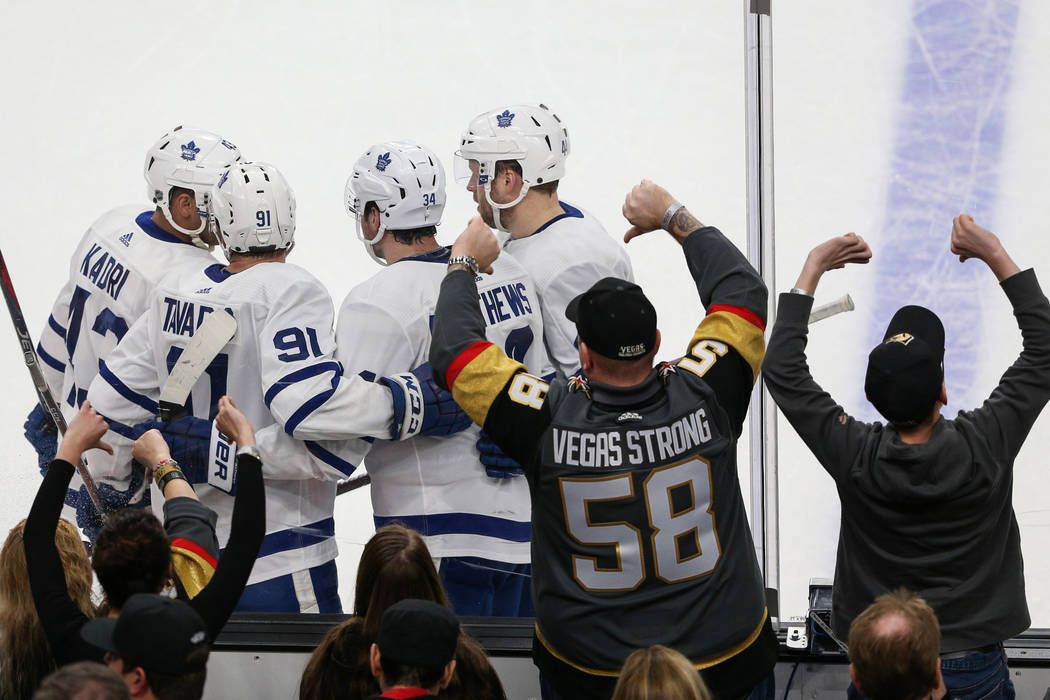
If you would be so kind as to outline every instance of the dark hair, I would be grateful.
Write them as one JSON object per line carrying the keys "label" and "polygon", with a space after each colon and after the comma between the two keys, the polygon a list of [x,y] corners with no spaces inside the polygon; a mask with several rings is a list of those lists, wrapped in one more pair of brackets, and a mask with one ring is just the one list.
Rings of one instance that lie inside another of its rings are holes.
{"label": "dark hair", "polygon": [[479,643],[466,633],[461,631],[455,656],[456,667],[449,685],[438,694],[442,697],[451,700],[506,700],[506,696],[499,677],[491,665],[486,653]]}
{"label": "dark hair", "polygon": [[409,598],[428,600],[449,607],[449,602],[425,542],[417,532],[399,525],[389,525],[379,529],[365,546],[359,564],[355,591],[354,614],[364,618],[363,636],[370,643],[377,638],[380,619],[383,613],[396,602]]}
{"label": "dark hair", "polygon": [[[388,229],[393,236],[395,241],[403,245],[413,245],[428,237],[435,237],[437,233],[437,229],[434,225],[407,229],[402,229],[398,230]],[[370,216],[373,211],[378,212],[378,207],[374,201],[370,201],[365,206],[365,217]]]}
{"label": "dark hair", "polygon": [[[519,177],[523,177],[523,171],[519,162],[515,160],[502,160],[496,162],[494,175],[497,177],[507,170],[515,172]],[[554,180],[545,183],[532,185],[528,190],[532,191],[542,192],[550,195],[556,194],[558,187],[558,180]]]}
{"label": "dark hair", "polygon": [[[82,661],[64,666],[44,679],[39,688],[33,696],[33,700],[71,700],[76,697],[89,697],[93,700],[130,700],[130,692],[123,678],[117,673],[101,663],[90,661]],[[83,694],[89,692],[90,696]]]}
{"label": "dark hair", "polygon": [[143,669],[149,686],[157,700],[200,700],[203,695],[207,671],[207,664],[210,648],[206,645],[193,649],[186,657],[186,663],[189,668],[199,668],[199,670],[185,672],[177,675],[153,672],[147,669]]}
{"label": "dark hair", "polygon": [[357,700],[378,693],[378,685],[371,673],[368,653],[370,645],[362,639],[363,618],[353,617],[331,628],[322,641],[312,653],[301,678],[299,693],[300,700]]}
{"label": "dark hair", "polygon": [[406,665],[386,658],[380,655],[380,663],[384,679],[389,686],[406,686],[429,689],[440,681],[445,671],[445,666],[435,667],[419,667]]}
{"label": "dark hair", "polygon": [[[872,700],[915,700],[926,696],[938,686],[936,671],[939,663],[940,631],[935,613],[923,599],[910,591],[901,589],[882,595],[851,622],[848,639],[849,657],[862,693]],[[888,629],[880,629],[879,623],[891,617],[898,618],[903,624],[894,625]]]}
{"label": "dark hair", "polygon": [[180,195],[185,194],[191,197],[196,203],[196,195],[194,191],[180,186],[173,186],[169,189],[168,198],[169,205]]}
{"label": "dark hair", "polygon": [[168,579],[171,560],[170,541],[159,520],[150,511],[135,509],[123,509],[109,515],[96,540],[93,552],[92,564],[111,607],[121,608],[130,596],[136,593],[159,593]]}

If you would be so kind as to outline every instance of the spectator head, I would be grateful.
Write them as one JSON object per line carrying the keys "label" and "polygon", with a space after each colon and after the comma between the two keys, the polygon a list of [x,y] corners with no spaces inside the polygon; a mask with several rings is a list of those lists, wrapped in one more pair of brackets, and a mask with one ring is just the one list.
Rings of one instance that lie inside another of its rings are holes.
{"label": "spectator head", "polygon": [[652,372],[653,360],[660,344],[656,310],[638,285],[623,279],[608,277],[600,280],[569,302],[564,315],[577,325],[581,366],[586,375],[598,381],[616,385],[632,385],[642,381]]}
{"label": "spectator head", "polygon": [[398,525],[389,525],[379,529],[366,545],[360,560],[355,591],[354,614],[364,618],[364,639],[371,641],[377,638],[380,617],[394,603],[409,598],[428,600],[448,607],[448,600],[426,544],[417,532]]}
{"label": "spectator head", "polygon": [[623,667],[613,695],[613,700],[660,700],[667,698],[686,700],[711,700],[711,695],[695,667],[687,658],[677,651],[661,645],[655,645],[645,649],[636,650],[628,657]]}
{"label": "spectator head", "polygon": [[851,622],[848,639],[851,677],[856,688],[872,700],[916,700],[927,697],[942,684],[939,655],[940,641],[939,625],[934,612],[922,598],[904,589],[895,592],[882,595]]}
{"label": "spectator head", "polygon": [[362,638],[362,617],[351,617],[332,628],[312,653],[301,677],[299,695],[300,700],[347,700],[365,697],[374,694],[375,682],[368,667],[367,651],[369,646]]}
{"label": "spectator head", "polygon": [[895,313],[887,328],[882,342],[870,352],[865,381],[865,391],[869,400],[891,425],[899,429],[913,429],[931,420],[939,407],[947,401],[944,385],[943,360],[945,349],[945,335],[943,325],[935,313],[921,306],[904,306]]}
{"label": "spectator head", "polygon": [[131,700],[130,692],[125,682],[115,671],[100,663],[88,661],[83,661],[64,666],[46,678],[33,696],[33,700]]}
{"label": "spectator head", "polygon": [[109,515],[96,540],[93,552],[92,564],[111,608],[121,609],[130,596],[139,593],[159,593],[171,575],[171,558],[170,541],[159,520],[149,510],[123,509]]}
{"label": "spectator head", "polygon": [[203,694],[209,649],[205,623],[197,612],[185,602],[154,594],[139,593],[127,598],[119,617],[91,620],[81,630],[81,636],[90,643],[106,651],[106,664],[122,676],[134,697],[154,697],[158,700],[198,700]]}
{"label": "spectator head", "polygon": [[[23,537],[25,520],[11,529],[0,553],[0,665],[0,698],[28,698],[44,677],[55,669],[52,652],[38,617],[29,582]],[[92,574],[85,548],[75,527],[64,520],[59,520],[55,535],[55,543],[65,573],[66,583],[70,597],[85,615],[94,616],[91,598]]]}
{"label": "spectator head", "polygon": [[432,694],[448,686],[456,666],[455,657],[460,634],[460,627],[457,618],[447,607],[427,600],[407,599],[396,603],[383,613],[377,641],[371,647],[371,669],[384,692],[397,687],[423,688]]}

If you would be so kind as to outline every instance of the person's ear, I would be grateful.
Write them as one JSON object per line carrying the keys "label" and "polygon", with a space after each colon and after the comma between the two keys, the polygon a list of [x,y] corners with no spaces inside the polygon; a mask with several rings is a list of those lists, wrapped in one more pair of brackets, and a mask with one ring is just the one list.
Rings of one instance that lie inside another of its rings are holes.
{"label": "person's ear", "polygon": [[381,679],[382,674],[381,657],[378,647],[376,643],[372,643],[370,650],[370,669],[372,674],[377,680]]}
{"label": "person's ear", "polygon": [[849,666],[849,672],[851,680],[853,684],[857,691],[863,695],[863,691],[857,677],[857,675],[853,664],[851,663]]}
{"label": "person's ear", "polygon": [[439,689],[446,689],[451,682],[456,666],[456,660],[452,659],[446,666],[443,674],[439,682]]}

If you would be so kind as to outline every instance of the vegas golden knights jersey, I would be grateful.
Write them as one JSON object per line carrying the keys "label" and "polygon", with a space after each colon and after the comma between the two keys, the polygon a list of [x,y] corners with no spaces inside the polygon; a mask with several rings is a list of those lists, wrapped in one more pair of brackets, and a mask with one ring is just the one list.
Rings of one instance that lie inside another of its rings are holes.
{"label": "vegas golden knights jersey", "polygon": [[[770,634],[763,587],[737,478],[736,445],[763,354],[765,287],[745,259],[715,228],[694,231],[683,245],[707,313],[680,361],[657,366],[646,381],[629,388],[613,387],[577,377],[546,384],[483,339],[472,275],[457,271],[446,278],[438,305],[431,356],[435,374],[446,383],[459,403],[509,455],[521,462],[529,480],[533,505],[533,591],[537,614],[537,662],[548,677],[566,679],[566,669],[582,678],[614,680],[631,651],[659,643],[678,649],[703,670],[727,662],[753,646],[773,644],[748,674],[752,686],[764,677],[775,660],[775,641]],[[554,683],[559,692],[580,696],[580,687]]]}

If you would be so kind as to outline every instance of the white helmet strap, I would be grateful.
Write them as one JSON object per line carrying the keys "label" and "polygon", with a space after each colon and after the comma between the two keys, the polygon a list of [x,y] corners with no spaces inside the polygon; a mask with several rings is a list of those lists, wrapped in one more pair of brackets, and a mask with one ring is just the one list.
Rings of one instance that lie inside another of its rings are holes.
{"label": "white helmet strap", "polygon": [[511,208],[517,205],[523,200],[529,189],[529,184],[523,180],[521,190],[518,195],[513,201],[506,203],[496,203],[490,196],[491,179],[483,185],[483,190],[487,201],[492,208],[493,212],[494,223],[497,229],[506,233],[511,233],[503,226],[500,215],[501,210]]}
{"label": "white helmet strap", "polygon": [[357,219],[358,237],[362,242],[368,254],[374,261],[383,266],[388,265],[387,261],[374,252],[374,246],[382,240],[386,231],[386,225],[383,219],[382,213],[375,209],[379,219],[378,229],[375,235],[370,239],[366,237],[363,224],[363,220],[367,217],[362,213]]}
{"label": "white helmet strap", "polygon": [[166,220],[175,230],[185,235],[190,237],[192,244],[198,247],[210,251],[214,250],[214,245],[206,243],[199,235],[204,232],[208,224],[208,214],[202,211],[201,224],[196,230],[188,229],[181,226],[175,222],[171,213],[168,202],[164,202],[159,205]]}

